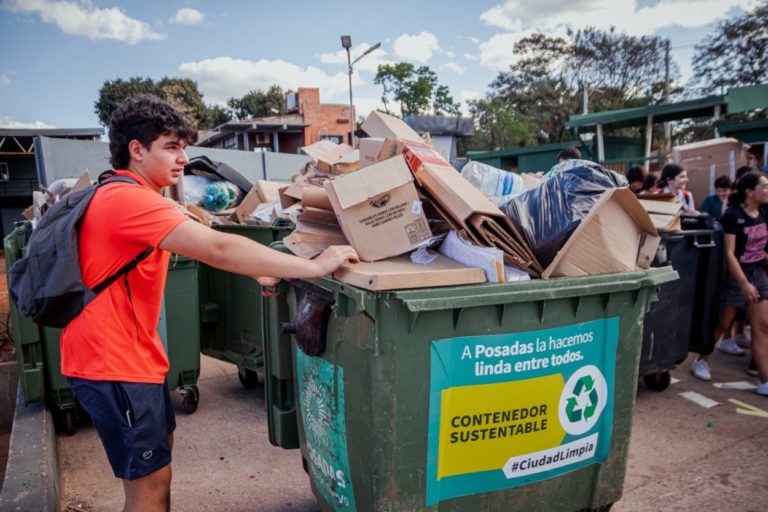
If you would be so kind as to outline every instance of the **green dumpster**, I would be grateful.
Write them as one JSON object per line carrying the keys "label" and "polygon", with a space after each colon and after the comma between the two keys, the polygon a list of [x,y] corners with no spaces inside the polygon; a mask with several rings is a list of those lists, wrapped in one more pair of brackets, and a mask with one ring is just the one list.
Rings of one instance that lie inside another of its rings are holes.
{"label": "green dumpster", "polygon": [[[162,312],[158,328],[168,354],[170,369],[167,375],[168,389],[178,389],[183,397],[182,406],[186,413],[195,412],[200,398],[196,383],[200,369],[200,323],[196,320],[200,313],[198,298],[198,265],[196,261],[173,255],[169,267]],[[22,315],[10,300],[10,309],[13,339],[15,344],[20,378],[26,404],[44,399],[51,405],[56,427],[63,433],[73,434],[77,427],[77,404],[66,378],[61,373],[59,340],[61,329],[37,325],[29,318]],[[23,256],[32,230],[31,222],[16,223],[16,229],[4,239],[4,250],[7,270]]]}
{"label": "green dumpster", "polygon": [[[635,397],[644,315],[660,284],[678,278],[670,267],[630,273],[512,283],[373,293],[328,279],[293,282],[280,288],[284,295],[269,300],[270,327],[266,352],[266,388],[271,442],[288,448],[299,445],[313,490],[322,510],[399,511],[556,511],[605,510],[621,498]],[[296,389],[290,389],[292,371]]]}
{"label": "green dumpster", "polygon": [[[255,387],[258,383],[258,374],[262,372],[263,362],[263,341],[265,324],[262,309],[262,288],[253,278],[220,270],[200,263],[199,268],[199,287],[201,314],[201,349],[203,353],[217,359],[236,364],[238,368],[238,375],[244,387]],[[289,234],[295,228],[292,222],[278,219],[272,226],[246,225],[223,225],[214,227],[219,231],[243,236],[267,246]]]}

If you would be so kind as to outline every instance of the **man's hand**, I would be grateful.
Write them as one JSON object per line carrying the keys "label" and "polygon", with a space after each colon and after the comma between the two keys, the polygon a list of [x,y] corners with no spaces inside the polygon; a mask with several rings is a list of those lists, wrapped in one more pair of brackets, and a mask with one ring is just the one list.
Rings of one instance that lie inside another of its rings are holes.
{"label": "man's hand", "polygon": [[354,263],[359,262],[359,256],[351,246],[345,245],[343,246],[330,246],[312,261],[315,265],[317,269],[317,275],[314,277],[319,277],[331,274],[342,265],[347,262]]}
{"label": "man's hand", "polygon": [[256,279],[259,284],[264,287],[271,287],[275,286],[279,283],[280,279],[279,278],[264,276],[257,276]]}

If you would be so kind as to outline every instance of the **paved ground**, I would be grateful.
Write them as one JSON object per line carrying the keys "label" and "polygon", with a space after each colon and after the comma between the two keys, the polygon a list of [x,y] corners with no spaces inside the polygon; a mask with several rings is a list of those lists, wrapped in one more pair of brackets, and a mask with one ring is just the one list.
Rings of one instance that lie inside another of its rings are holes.
{"label": "paved ground", "polygon": [[[612,510],[619,512],[674,511],[727,511],[760,512],[768,510],[768,479],[764,468],[768,457],[768,418],[740,415],[727,398],[734,398],[768,410],[768,400],[748,391],[722,390],[689,377],[688,362],[672,374],[680,380],[663,393],[650,392],[640,383],[623,498]],[[287,511],[308,512],[318,510],[297,450],[287,451],[268,445],[262,389],[246,390],[240,386],[233,366],[204,357],[200,382],[201,400],[199,410],[189,417],[179,412],[174,459],[173,509],[187,511]],[[64,504],[68,511],[118,511],[122,503],[120,483],[113,479],[93,429],[86,425],[74,437],[59,437]],[[715,381],[745,380],[746,359],[716,354],[714,360]],[[697,391],[721,403],[715,408],[705,409],[679,396],[680,391]]]}

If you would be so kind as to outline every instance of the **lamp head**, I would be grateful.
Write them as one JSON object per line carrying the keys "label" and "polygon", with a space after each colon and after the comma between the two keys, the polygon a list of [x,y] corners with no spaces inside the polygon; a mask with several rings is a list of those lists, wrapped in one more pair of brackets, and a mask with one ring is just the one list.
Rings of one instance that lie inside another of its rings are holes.
{"label": "lamp head", "polygon": [[342,35],[341,38],[341,43],[343,48],[347,49],[351,48],[352,43],[351,42],[351,37],[348,35]]}

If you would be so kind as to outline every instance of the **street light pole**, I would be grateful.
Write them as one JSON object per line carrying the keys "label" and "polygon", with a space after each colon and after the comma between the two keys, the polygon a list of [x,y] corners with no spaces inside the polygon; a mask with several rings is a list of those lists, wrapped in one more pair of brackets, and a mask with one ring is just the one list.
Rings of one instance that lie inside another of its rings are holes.
{"label": "street light pole", "polygon": [[377,43],[369,48],[354,60],[351,60],[350,47],[351,49],[351,37],[348,35],[343,35],[341,38],[342,47],[346,50],[348,61],[348,72],[349,94],[349,106],[350,128],[350,145],[354,147],[355,141],[355,135],[354,135],[356,124],[355,125],[352,87],[352,83],[353,65],[361,59],[381,46],[381,42]]}

